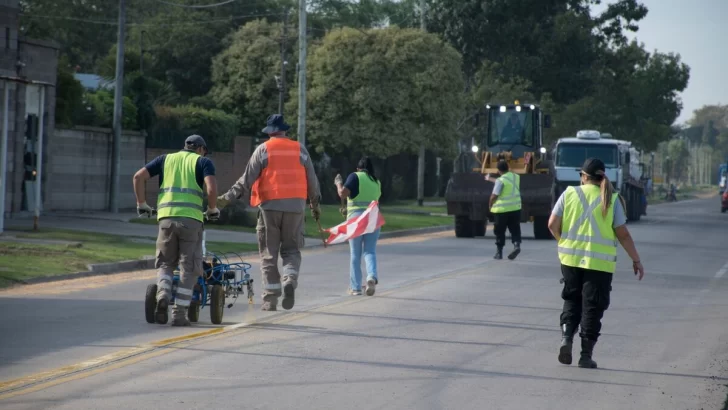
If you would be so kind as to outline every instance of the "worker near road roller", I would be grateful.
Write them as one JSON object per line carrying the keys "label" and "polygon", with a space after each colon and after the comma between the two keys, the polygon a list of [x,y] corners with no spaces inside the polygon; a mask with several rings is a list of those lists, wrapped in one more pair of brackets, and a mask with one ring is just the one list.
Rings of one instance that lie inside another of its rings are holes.
{"label": "worker near road roller", "polygon": [[511,260],[515,259],[520,252],[521,234],[520,224],[521,222],[521,212],[522,206],[520,192],[520,176],[509,171],[508,163],[504,160],[500,160],[497,164],[499,176],[495,181],[488,174],[485,179],[495,183],[490,199],[489,206],[491,211],[494,215],[494,232],[496,239],[497,252],[494,257],[496,259],[502,259],[502,252],[505,245],[505,233],[507,228],[510,233],[514,249],[507,257]]}
{"label": "worker near road roller", "polygon": [[561,265],[564,286],[561,295],[564,302],[560,320],[562,338],[558,359],[561,364],[572,364],[572,342],[576,330],[580,325],[581,353],[578,366],[584,368],[596,368],[597,364],[592,358],[593,349],[600,335],[602,316],[609,306],[612,278],[616,269],[618,240],[633,262],[633,269],[639,280],[643,278],[644,270],[634,243],[626,226],[625,206],[624,201],[614,190],[605,173],[605,164],[597,158],[588,158],[581,168],[581,186],[567,188],[555,204],[548,226],[558,243],[558,255]]}
{"label": "worker near road roller", "polygon": [[[294,306],[294,294],[297,287],[301,261],[301,249],[304,245],[304,215],[306,199],[310,200],[311,211],[314,219],[318,220],[320,216],[319,202],[321,197],[319,184],[311,158],[306,148],[297,141],[289,139],[285,132],[290,128],[281,114],[274,114],[268,118],[267,125],[262,131],[270,136],[269,140],[258,146],[252,155],[241,178],[224,194],[217,199],[222,209],[233,199],[244,198],[254,207],[259,207],[257,231],[261,265],[263,288],[263,311],[276,311],[279,296],[284,296],[281,304],[284,309],[289,310]],[[283,284],[278,267],[278,258],[279,252],[282,260],[283,272]]]}
{"label": "worker near road roller", "polygon": [[173,274],[179,263],[181,272],[173,309],[173,326],[190,326],[187,313],[193,294],[193,287],[202,270],[203,201],[203,186],[207,187],[208,207],[205,213],[210,220],[218,219],[220,213],[217,207],[217,189],[214,164],[206,155],[208,151],[205,140],[200,135],[191,135],[185,141],[184,149],[179,152],[158,156],[143,167],[133,176],[133,185],[137,200],[137,211],[139,216],[150,215],[153,210],[145,201],[145,181],[159,174],[159,193],[157,201],[158,235],[156,246],[156,257],[155,266],[158,270],[157,290],[157,302],[155,316],[155,321],[160,324],[166,324],[168,320],[168,306],[172,296]]}

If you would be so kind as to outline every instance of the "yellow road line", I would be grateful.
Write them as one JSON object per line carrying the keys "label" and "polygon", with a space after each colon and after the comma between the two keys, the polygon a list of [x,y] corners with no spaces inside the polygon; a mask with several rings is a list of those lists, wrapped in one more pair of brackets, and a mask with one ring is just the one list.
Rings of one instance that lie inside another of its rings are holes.
{"label": "yellow road line", "polygon": [[[304,319],[320,311],[366,302],[370,298],[350,298],[336,303],[314,307],[307,310],[290,314],[283,313],[252,321],[248,323],[243,323],[201,331],[182,336],[160,340],[110,354],[76,364],[55,369],[0,383],[0,400],[34,392],[64,383],[85,378],[105,372],[134,364],[174,351],[174,348],[188,346],[203,339],[216,339],[257,330],[251,325],[264,323],[277,324],[282,324]],[[470,274],[481,267],[470,267],[447,272],[426,280],[417,280],[379,294],[383,296],[389,295],[406,288],[417,287],[463,275]]]}

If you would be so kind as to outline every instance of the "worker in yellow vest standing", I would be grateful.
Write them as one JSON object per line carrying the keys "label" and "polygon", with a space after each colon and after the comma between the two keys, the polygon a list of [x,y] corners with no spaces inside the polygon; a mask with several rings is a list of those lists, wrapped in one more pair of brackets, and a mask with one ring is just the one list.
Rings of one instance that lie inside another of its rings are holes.
{"label": "worker in yellow vest standing", "polygon": [[588,158],[581,169],[581,186],[567,188],[556,203],[549,221],[549,228],[558,243],[558,254],[561,265],[564,286],[561,294],[564,304],[560,319],[562,338],[558,359],[561,364],[571,364],[573,336],[580,325],[581,353],[578,366],[584,368],[596,368],[597,364],[592,358],[593,349],[600,335],[602,314],[609,308],[612,278],[616,269],[618,240],[633,262],[633,269],[639,280],[643,278],[644,270],[634,243],[626,226],[625,207],[623,199],[613,192],[613,187],[605,173],[605,164],[597,158]]}
{"label": "worker in yellow vest standing", "polygon": [[[307,199],[309,199],[312,215],[317,221],[320,216],[320,188],[312,160],[306,148],[297,141],[290,139],[285,132],[291,127],[285,123],[282,114],[274,114],[268,118],[267,125],[262,131],[270,136],[269,140],[257,147],[250,159],[242,176],[227,192],[218,198],[218,202],[223,209],[231,200],[239,198],[249,199],[250,205],[259,208],[257,230],[263,282],[263,302],[261,311],[276,311],[279,296],[284,296],[281,304],[284,309],[289,310],[294,306],[294,294],[297,287],[302,259],[301,250],[304,246],[304,213]],[[278,268],[278,259],[279,253],[282,260],[283,279]]]}
{"label": "worker in yellow vest standing", "polygon": [[[494,232],[496,239],[497,252],[494,257],[496,259],[502,259],[502,251],[505,244],[505,235],[507,228],[511,235],[511,240],[514,246],[513,251],[508,255],[508,259],[513,260],[520,254],[521,232],[520,226],[521,216],[520,176],[509,171],[509,167],[506,161],[502,160],[496,165],[500,176],[495,181],[489,204],[491,212],[494,214]],[[486,180],[492,181],[490,175],[486,175]]]}
{"label": "worker in yellow vest standing", "polygon": [[159,174],[159,192],[157,202],[157,214],[159,231],[156,246],[156,259],[155,266],[158,270],[157,293],[157,301],[155,321],[160,324],[166,324],[168,320],[168,307],[171,296],[174,271],[179,264],[181,272],[173,309],[173,326],[190,326],[187,313],[193,293],[193,287],[198,277],[202,272],[202,240],[204,216],[203,211],[203,186],[206,186],[208,205],[206,212],[208,219],[214,220],[218,218],[220,213],[217,207],[217,190],[214,163],[206,156],[208,151],[204,139],[198,135],[192,135],[186,139],[184,149],[179,152],[158,156],[137,172],[132,179],[137,201],[137,210],[139,215],[150,214],[153,210],[145,201],[145,181]]}

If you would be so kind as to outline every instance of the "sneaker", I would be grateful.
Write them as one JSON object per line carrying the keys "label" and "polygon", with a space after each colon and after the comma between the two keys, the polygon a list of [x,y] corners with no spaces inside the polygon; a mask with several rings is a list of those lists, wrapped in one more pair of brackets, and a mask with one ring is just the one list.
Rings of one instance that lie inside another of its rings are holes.
{"label": "sneaker", "polygon": [[293,281],[289,281],[284,284],[283,290],[283,294],[282,307],[287,310],[289,310],[294,306],[295,300],[294,301],[295,287]]}
{"label": "sneaker", "polygon": [[375,278],[371,278],[367,280],[366,291],[366,295],[369,296],[373,296],[375,292],[376,285],[378,282]]}
{"label": "sneaker", "polygon": [[168,311],[169,301],[164,297],[157,301],[157,304],[155,314],[155,322],[159,324],[166,324],[168,321]]}
{"label": "sneaker", "polygon": [[362,295],[362,291],[360,290],[354,290],[350,288],[348,290],[348,294],[352,296],[357,296]]}

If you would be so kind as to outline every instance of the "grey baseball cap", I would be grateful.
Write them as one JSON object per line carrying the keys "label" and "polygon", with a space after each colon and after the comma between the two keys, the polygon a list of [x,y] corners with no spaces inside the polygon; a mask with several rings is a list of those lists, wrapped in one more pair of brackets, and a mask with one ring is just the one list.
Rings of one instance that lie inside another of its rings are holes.
{"label": "grey baseball cap", "polygon": [[201,146],[207,148],[207,146],[205,140],[199,135],[194,134],[186,138],[185,143],[186,145],[190,145]]}

